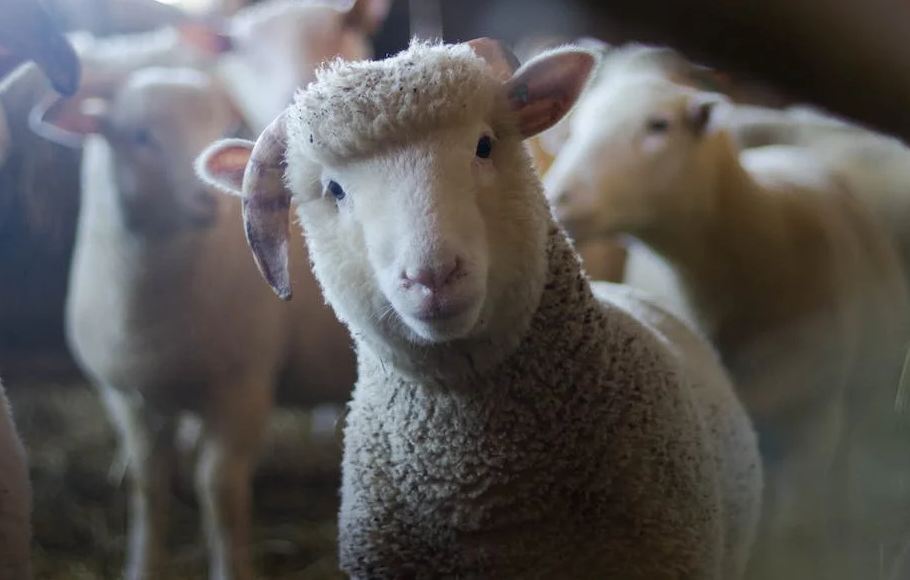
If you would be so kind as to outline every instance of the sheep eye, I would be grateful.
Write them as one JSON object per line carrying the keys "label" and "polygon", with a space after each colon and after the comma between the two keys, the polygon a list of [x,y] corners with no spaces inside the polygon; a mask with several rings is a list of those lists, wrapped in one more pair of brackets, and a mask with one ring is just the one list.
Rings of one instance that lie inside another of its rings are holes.
{"label": "sheep eye", "polygon": [[132,136],[134,143],[138,145],[143,147],[147,147],[151,146],[155,144],[155,140],[150,130],[146,128],[142,128],[135,131]]}
{"label": "sheep eye", "polygon": [[482,159],[486,159],[490,157],[492,150],[492,146],[493,146],[491,137],[484,135],[479,140],[477,144],[476,151],[476,156]]}
{"label": "sheep eye", "polygon": [[342,187],[335,181],[330,181],[327,188],[331,194],[335,197],[336,200],[342,200],[346,194]]}
{"label": "sheep eye", "polygon": [[652,118],[647,121],[646,128],[648,132],[653,133],[662,133],[668,130],[670,125],[668,120],[664,118]]}

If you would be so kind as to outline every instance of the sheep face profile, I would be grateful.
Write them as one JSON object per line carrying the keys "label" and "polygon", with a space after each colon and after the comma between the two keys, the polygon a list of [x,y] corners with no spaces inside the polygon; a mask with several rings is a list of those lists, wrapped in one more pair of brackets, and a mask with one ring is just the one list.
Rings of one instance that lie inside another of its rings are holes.
{"label": "sheep face profile", "polygon": [[[472,46],[435,47],[423,52],[424,62],[402,66],[396,75],[382,74],[382,62],[362,65],[379,69],[376,75],[363,74],[360,64],[334,65],[318,73],[319,82],[297,96],[296,103],[261,136],[256,150],[287,148],[287,181],[298,202],[316,273],[337,313],[357,332],[368,333],[382,343],[403,346],[503,338],[527,318],[545,268],[544,258],[549,212],[527,159],[521,140],[552,125],[566,112],[585,84],[595,58],[584,50],[564,49],[543,55],[512,75],[512,63],[489,45],[481,45],[500,70],[492,76],[484,59],[464,57]],[[246,194],[248,233],[263,272],[281,296],[289,294],[284,263],[285,225],[274,228],[264,222],[287,219],[280,209],[290,196],[273,161],[259,161],[255,150],[247,172],[259,171],[261,181],[243,186],[250,192],[259,191],[270,179],[277,201]],[[216,145],[199,159],[199,173],[227,190],[240,191],[242,170],[253,144],[235,141]],[[349,80],[380,83],[372,100],[369,91],[344,91]],[[452,51],[460,56],[454,67],[444,68]],[[274,240],[274,231],[282,232],[281,240]]]}
{"label": "sheep face profile", "polygon": [[[715,106],[724,102],[722,96],[691,89],[660,78],[644,77],[618,85],[608,83],[592,90],[580,104],[572,119],[573,138],[563,149],[545,179],[545,187],[559,218],[578,239],[603,233],[605,227],[614,232],[640,233],[650,227],[659,211],[678,216],[682,224],[700,206],[692,201],[693,192],[709,189],[702,187],[712,172],[705,169],[712,165],[710,121]],[[605,117],[602,111],[611,111],[611,115]]]}
{"label": "sheep face profile", "polygon": [[196,179],[189,159],[193,159],[213,139],[223,137],[222,129],[236,124],[235,115],[227,99],[214,85],[210,75],[190,69],[167,69],[149,68],[132,74],[111,99],[79,99],[63,102],[46,114],[58,129],[76,133],[101,135],[111,146],[115,184],[128,228],[150,235],[167,235],[189,228],[209,226],[214,222],[218,205],[211,191]]}

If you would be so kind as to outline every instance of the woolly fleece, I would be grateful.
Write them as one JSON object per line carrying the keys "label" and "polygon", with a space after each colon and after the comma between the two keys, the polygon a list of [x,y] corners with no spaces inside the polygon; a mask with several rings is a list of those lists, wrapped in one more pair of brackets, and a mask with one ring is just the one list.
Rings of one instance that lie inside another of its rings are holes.
{"label": "woolly fleece", "polygon": [[407,50],[392,58],[379,61],[347,62],[337,60],[316,72],[317,80],[298,93],[289,111],[288,136],[288,156],[303,155],[326,163],[366,155],[381,147],[387,147],[407,135],[415,135],[430,129],[458,125],[476,117],[476,110],[488,111],[501,91],[501,84],[490,75],[487,65],[466,45],[433,45],[414,41]]}
{"label": "woolly fleece", "polygon": [[[548,246],[549,271],[542,301],[517,351],[479,382],[456,389],[436,388],[406,380],[361,345],[359,352],[360,378],[347,416],[340,525],[341,566],[355,578],[690,578],[738,578],[743,570],[758,508],[761,476],[755,440],[746,416],[727,383],[709,388],[686,377],[682,360],[667,345],[674,337],[663,338],[616,303],[596,300],[566,239],[554,226]],[[625,293],[617,303],[636,304],[641,312],[654,309]],[[740,446],[732,453],[724,448],[732,440]],[[703,341],[689,333],[693,341],[710,351]]]}

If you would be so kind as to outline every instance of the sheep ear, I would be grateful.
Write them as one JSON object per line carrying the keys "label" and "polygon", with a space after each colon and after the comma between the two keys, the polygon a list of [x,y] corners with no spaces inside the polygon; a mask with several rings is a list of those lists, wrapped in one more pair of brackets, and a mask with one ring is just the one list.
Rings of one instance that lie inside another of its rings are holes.
{"label": "sheep ear", "polygon": [[517,113],[519,129],[522,137],[526,138],[537,134],[552,126],[565,116],[575,103],[586,85],[597,62],[595,55],[590,51],[574,48],[567,48],[545,53],[529,62],[516,72],[514,76],[505,83],[506,94],[512,108]]}
{"label": "sheep ear", "polygon": [[364,31],[366,34],[371,35],[377,32],[383,25],[388,15],[391,6],[392,0],[356,0],[349,9],[345,20],[348,26]]}
{"label": "sheep ear", "polygon": [[691,99],[686,108],[686,118],[687,126],[697,135],[702,135],[707,131],[712,119],[715,115],[715,108],[726,100],[722,96],[714,94],[701,94]]}
{"label": "sheep ear", "polygon": [[493,71],[496,77],[503,81],[510,79],[518,68],[520,63],[515,55],[501,43],[494,39],[483,37],[467,41],[467,45],[480,57],[485,60]]}
{"label": "sheep ear", "polygon": [[107,117],[109,102],[101,97],[78,96],[70,99],[63,99],[53,95],[48,95],[33,107],[29,115],[29,125],[34,133],[52,142],[65,146],[75,148],[81,147],[84,137],[91,134],[104,134],[108,126]]}
{"label": "sheep ear", "polygon": [[196,172],[202,181],[225,192],[238,196],[242,196],[243,176],[255,143],[251,141],[239,139],[225,139],[214,143],[205,149],[196,160],[195,165]]}
{"label": "sheep ear", "polygon": [[209,56],[217,56],[233,50],[233,40],[229,34],[218,26],[203,22],[186,22],[178,25],[177,30],[181,41],[184,45],[192,47]]}

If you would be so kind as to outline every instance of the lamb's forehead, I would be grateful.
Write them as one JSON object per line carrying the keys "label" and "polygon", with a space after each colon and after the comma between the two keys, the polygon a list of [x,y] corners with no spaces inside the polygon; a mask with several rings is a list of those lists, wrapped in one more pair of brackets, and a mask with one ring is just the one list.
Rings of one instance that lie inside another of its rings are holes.
{"label": "lamb's forehead", "polygon": [[591,93],[584,99],[579,108],[579,123],[586,124],[599,117],[631,118],[658,112],[669,113],[681,109],[696,91],[688,87],[676,84],[665,79],[645,74],[639,75],[627,75],[613,82],[605,83],[592,89]]}
{"label": "lamb's forehead", "polygon": [[332,161],[371,154],[389,144],[403,142],[436,129],[486,120],[502,93],[502,84],[492,74],[487,64],[466,45],[447,45],[413,42],[409,48],[395,56],[381,61],[334,62],[317,72],[317,79],[304,90],[299,91],[289,111],[288,134],[289,154],[299,153],[321,161]]}
{"label": "lamb's forehead", "polygon": [[117,95],[115,112],[124,117],[140,116],[152,120],[179,116],[186,120],[188,116],[203,115],[207,117],[215,113],[222,113],[228,105],[221,90],[208,73],[188,68],[167,68],[163,67],[142,69],[130,75]]}

